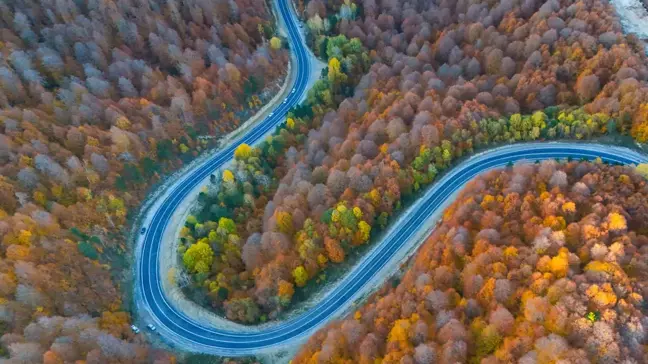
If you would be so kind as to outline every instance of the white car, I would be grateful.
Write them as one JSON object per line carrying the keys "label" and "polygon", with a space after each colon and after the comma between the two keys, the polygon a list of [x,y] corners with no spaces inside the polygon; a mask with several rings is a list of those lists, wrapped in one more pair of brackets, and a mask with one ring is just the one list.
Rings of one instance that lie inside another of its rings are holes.
{"label": "white car", "polygon": [[269,117],[272,117],[274,114],[274,112],[271,112],[269,115]]}
{"label": "white car", "polygon": [[295,88],[293,88],[291,92],[292,93],[296,92],[295,91]]}
{"label": "white car", "polygon": [[148,324],[147,327],[150,331],[155,332],[156,330],[156,326],[155,326],[152,324]]}
{"label": "white car", "polygon": [[132,331],[136,334],[139,334],[140,333],[140,329],[136,326],[135,325],[131,325],[130,327]]}

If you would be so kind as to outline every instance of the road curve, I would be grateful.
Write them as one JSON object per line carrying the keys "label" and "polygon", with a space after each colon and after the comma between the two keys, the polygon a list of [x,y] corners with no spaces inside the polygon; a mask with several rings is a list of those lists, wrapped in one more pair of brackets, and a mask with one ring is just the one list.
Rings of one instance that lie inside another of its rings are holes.
{"label": "road curve", "polygon": [[242,143],[254,144],[284,120],[285,113],[303,97],[311,68],[306,51],[300,36],[296,19],[287,0],[278,0],[280,15],[286,23],[292,48],[297,59],[297,75],[295,89],[286,102],[279,105],[271,116],[178,181],[153,208],[149,225],[137,254],[136,283],[140,308],[146,310],[152,321],[158,325],[158,331],[170,342],[188,349],[219,355],[246,355],[277,350],[287,345],[299,343],[330,320],[345,312],[353,301],[365,294],[373,280],[398,258],[398,252],[421,228],[429,224],[432,214],[444,205],[464,184],[485,171],[523,160],[531,161],[558,158],[590,159],[600,158],[607,162],[622,164],[648,163],[646,156],[625,148],[594,144],[570,143],[529,143],[505,146],[475,155],[455,167],[435,184],[412,206],[405,211],[403,217],[385,235],[384,239],[363,258],[338,284],[323,295],[322,299],[305,312],[290,319],[261,327],[257,330],[241,332],[213,327],[188,317],[170,303],[162,288],[162,281],[167,275],[160,270],[160,248],[163,235],[172,229],[169,225],[170,218],[175,210],[188,194],[208,176],[229,161],[235,148]]}

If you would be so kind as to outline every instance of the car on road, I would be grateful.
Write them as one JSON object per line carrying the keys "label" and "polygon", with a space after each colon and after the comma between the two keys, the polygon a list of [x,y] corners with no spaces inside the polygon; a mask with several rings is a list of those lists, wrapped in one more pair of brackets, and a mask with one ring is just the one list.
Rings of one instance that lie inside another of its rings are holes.
{"label": "car on road", "polygon": [[292,93],[296,92],[295,91],[295,88],[293,88],[291,92]]}
{"label": "car on road", "polygon": [[155,332],[157,328],[156,327],[156,326],[152,324],[148,324],[147,327],[150,331]]}
{"label": "car on road", "polygon": [[140,232],[142,235],[146,232],[146,228],[142,227],[144,228],[141,228]]}
{"label": "car on road", "polygon": [[271,112],[269,115],[269,117],[272,117],[274,114],[274,112]]}
{"label": "car on road", "polygon": [[139,334],[140,333],[140,329],[136,326],[135,325],[131,325],[130,327],[132,331],[136,334]]}

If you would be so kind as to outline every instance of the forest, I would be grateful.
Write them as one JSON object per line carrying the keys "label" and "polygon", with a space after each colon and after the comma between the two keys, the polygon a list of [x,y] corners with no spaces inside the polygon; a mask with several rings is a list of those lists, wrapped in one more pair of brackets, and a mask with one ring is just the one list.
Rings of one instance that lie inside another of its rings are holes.
{"label": "forest", "polygon": [[[296,1],[306,24],[309,46],[328,65],[302,105],[291,110],[284,125],[259,146],[239,146],[228,169],[216,174],[182,230],[178,254],[194,291],[228,319],[249,324],[276,319],[299,299],[326,282],[326,274],[368,244],[427,186],[461,157],[496,144],[549,139],[585,140],[621,135],[643,144],[648,141],[648,63],[642,41],[624,33],[612,6],[604,0],[455,0]],[[277,35],[269,4],[261,0],[109,1],[27,0],[0,3],[0,362],[7,363],[174,363],[174,354],[153,347],[129,329],[131,247],[127,238],[134,216],[150,187],[215,145],[215,139],[233,130],[276,92],[286,73],[289,56],[285,41]],[[643,246],[646,241],[646,182],[628,169],[585,163],[544,163],[495,173],[475,182],[447,214],[442,226],[426,243],[402,282],[386,286],[351,318],[315,335],[294,362],[382,362],[533,361],[641,360],[645,343]]]}
{"label": "forest", "polygon": [[633,168],[586,162],[559,163],[550,160],[535,164],[521,164],[487,173],[470,182],[444,213],[442,221],[417,252],[401,279],[387,282],[354,313],[314,334],[291,363],[409,363],[413,364],[450,363],[645,363],[648,321],[646,314],[648,239],[648,180],[635,172]]}
{"label": "forest", "polygon": [[132,248],[127,240],[133,218],[150,187],[215,144],[215,139],[234,129],[275,94],[287,73],[288,51],[277,34],[269,4],[262,1],[195,0],[154,2],[125,0],[109,1],[23,1],[0,2],[0,354],[2,363],[172,363],[177,360],[170,353],[149,347],[144,336],[132,333],[130,311]]}
{"label": "forest", "polygon": [[599,1],[495,1],[482,3],[462,1],[401,1],[325,2],[314,0],[297,4],[305,17],[309,45],[328,65],[302,105],[292,110],[275,134],[256,147],[241,145],[228,169],[214,175],[209,190],[201,194],[197,211],[188,219],[181,234],[178,253],[189,275],[191,296],[232,320],[250,324],[276,319],[327,282],[327,275],[375,240],[395,216],[459,158],[494,145],[533,140],[590,140],[600,138],[627,138],[644,144],[648,139],[648,63],[642,42],[632,35],[624,35],[610,3]]}

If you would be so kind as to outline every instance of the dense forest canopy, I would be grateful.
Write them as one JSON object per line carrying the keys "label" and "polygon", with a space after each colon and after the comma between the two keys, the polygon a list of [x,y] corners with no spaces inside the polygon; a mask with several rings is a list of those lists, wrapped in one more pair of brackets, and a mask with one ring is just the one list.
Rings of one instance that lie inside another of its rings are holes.
{"label": "dense forest canopy", "polygon": [[539,164],[521,164],[507,169],[490,172],[469,183],[444,214],[442,222],[422,246],[399,283],[388,282],[352,315],[315,334],[292,362],[297,363],[458,363],[640,363],[645,362],[648,320],[646,313],[648,237],[648,181],[630,168],[588,162],[561,164],[547,160]]}
{"label": "dense forest canopy", "polygon": [[201,302],[207,302],[231,319],[250,324],[276,318],[298,299],[302,300],[328,280],[326,276],[372,241],[397,213],[458,158],[494,144],[549,139],[592,139],[600,136],[627,135],[642,143],[648,139],[648,65],[643,43],[631,35],[624,35],[611,5],[604,1],[446,1],[400,1],[326,2],[314,0],[296,5],[304,11],[310,46],[328,65],[302,105],[289,114],[285,125],[259,147],[242,146],[228,170],[214,178],[212,189],[201,196],[202,209],[188,220],[180,239],[180,252]]}
{"label": "dense forest canopy", "polygon": [[141,334],[138,338],[129,327],[128,302],[122,298],[130,296],[129,271],[131,247],[126,243],[127,219],[144,198],[146,190],[166,172],[172,171],[214,144],[202,136],[217,137],[238,127],[240,120],[259,108],[278,88],[286,72],[288,55],[276,33],[269,5],[262,1],[129,1],[24,1],[0,2],[0,342],[5,363],[172,363],[170,354],[149,348]]}
{"label": "dense forest canopy", "polygon": [[[215,175],[181,232],[178,252],[191,293],[232,320],[251,324],[274,319],[327,281],[327,275],[374,241],[400,211],[460,157],[495,144],[548,139],[588,139],[619,134],[648,142],[648,65],[643,42],[623,33],[612,6],[606,0],[411,0],[311,1],[295,3],[305,20],[309,46],[327,65],[304,103],[289,112],[285,124],[258,146],[241,145],[228,169]],[[265,2],[259,0],[115,1],[0,1],[0,347],[7,363],[169,363],[175,360],[169,353],[154,349],[129,329],[127,283],[131,248],[124,237],[133,213],[153,183],[213,146],[212,139],[234,129],[274,94],[287,69],[288,55]],[[645,355],[645,305],[646,181],[629,169],[588,163],[547,163],[491,173],[474,182],[446,214],[442,225],[425,244],[400,285],[387,286],[351,317],[315,335],[294,361],[361,363],[503,362],[598,361],[642,360]]]}

